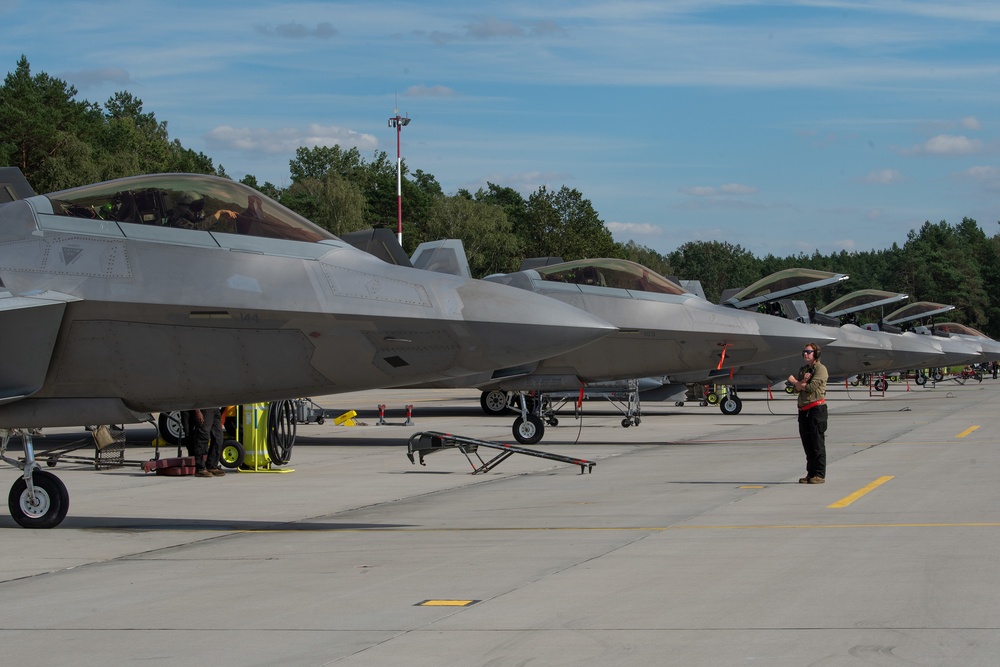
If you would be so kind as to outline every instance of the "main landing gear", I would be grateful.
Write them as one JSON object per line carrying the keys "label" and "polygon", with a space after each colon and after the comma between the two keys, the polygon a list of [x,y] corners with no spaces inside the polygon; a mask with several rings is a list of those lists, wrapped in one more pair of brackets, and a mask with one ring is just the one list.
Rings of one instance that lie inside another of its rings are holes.
{"label": "main landing gear", "polygon": [[[0,447],[0,459],[22,470],[22,476],[15,481],[8,496],[8,504],[12,517],[17,524],[26,528],[52,528],[60,524],[66,516],[69,508],[69,494],[63,482],[53,474],[40,468],[35,459],[31,432],[23,430],[4,430]],[[19,435],[23,444],[24,456],[23,461],[5,455],[9,441],[13,435]]]}
{"label": "main landing gear", "polygon": [[[558,425],[557,411],[571,401],[575,403],[579,400],[579,392],[532,393],[511,391],[492,390],[481,393],[481,406],[487,415],[498,416],[510,411],[518,415],[513,423],[512,435],[519,444],[536,444],[543,438],[546,425],[554,427]],[[625,416],[621,421],[622,427],[638,426],[641,422],[641,412],[637,380],[628,380],[624,388],[589,388],[586,393],[587,398],[605,398],[614,404]],[[580,418],[580,410],[577,406],[576,417]]]}

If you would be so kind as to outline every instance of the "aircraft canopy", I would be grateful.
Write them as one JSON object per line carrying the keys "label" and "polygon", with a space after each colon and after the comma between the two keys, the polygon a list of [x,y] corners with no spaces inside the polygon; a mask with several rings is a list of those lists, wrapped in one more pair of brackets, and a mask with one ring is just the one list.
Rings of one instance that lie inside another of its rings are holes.
{"label": "aircraft canopy", "polygon": [[819,312],[836,317],[863,310],[896,303],[907,299],[909,295],[872,289],[865,289],[856,291],[839,298],[827,305],[818,309]]}
{"label": "aircraft canopy", "polygon": [[246,185],[224,178],[206,175],[177,173],[137,176],[73,188],[46,195],[55,214],[123,223],[175,227],[270,238],[312,242],[335,240],[336,236]]}
{"label": "aircraft canopy", "polygon": [[742,309],[828,286],[848,279],[849,275],[804,268],[791,268],[776,272],[757,281],[724,301],[724,305],[730,305]]}
{"label": "aircraft canopy", "polygon": [[688,293],[682,287],[648,268],[631,261],[611,258],[584,259],[533,268],[543,280],[550,281],[624,289],[647,292],[677,295]]}
{"label": "aircraft canopy", "polygon": [[909,304],[892,312],[884,318],[884,324],[895,325],[913,320],[932,317],[955,309],[955,306],[948,305],[924,301]]}

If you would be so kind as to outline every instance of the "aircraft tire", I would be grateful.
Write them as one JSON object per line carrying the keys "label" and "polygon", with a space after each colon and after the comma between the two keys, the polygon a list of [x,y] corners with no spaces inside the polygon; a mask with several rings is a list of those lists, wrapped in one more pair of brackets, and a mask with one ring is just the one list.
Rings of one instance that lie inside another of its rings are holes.
{"label": "aircraft tire", "polygon": [[720,402],[719,407],[723,414],[728,415],[732,415],[739,414],[742,408],[742,400],[734,396],[727,396]]}
{"label": "aircraft tire", "polygon": [[540,418],[534,415],[529,414],[526,419],[519,416],[514,422],[512,430],[515,440],[521,444],[536,444],[541,440],[544,434],[544,424]]}
{"label": "aircraft tire", "polygon": [[925,385],[927,381],[927,377],[923,375],[917,375],[915,379],[915,383],[920,386],[921,386]]}
{"label": "aircraft tire", "polygon": [[180,411],[172,411],[170,412],[160,412],[158,418],[158,426],[159,434],[163,441],[170,445],[175,446],[179,445],[184,436],[182,424],[180,420]]}
{"label": "aircraft tire", "polygon": [[935,369],[932,375],[933,381],[938,382],[943,381],[944,377],[944,372],[939,369]]}
{"label": "aircraft tire", "polygon": [[231,439],[224,441],[220,458],[220,463],[223,467],[231,469],[237,469],[243,464],[245,457],[245,450],[242,444],[236,440]]}
{"label": "aircraft tire", "polygon": [[499,416],[505,414],[508,410],[507,395],[505,391],[497,390],[491,390],[481,392],[481,407],[484,413],[489,416]]}
{"label": "aircraft tire", "polygon": [[34,470],[33,475],[33,484],[35,489],[36,503],[32,505],[29,498],[26,482],[23,477],[17,479],[11,488],[8,499],[9,510],[15,522],[22,527],[47,529],[59,525],[67,515],[69,506],[69,494],[61,480],[53,474],[43,470]]}
{"label": "aircraft tire", "polygon": [[714,392],[712,392],[706,395],[706,401],[709,403],[707,404],[714,405],[720,402],[720,395]]}
{"label": "aircraft tire", "polygon": [[874,381],[874,387],[875,391],[883,392],[887,390],[888,386],[888,382],[884,379],[879,379]]}
{"label": "aircraft tire", "polygon": [[627,418],[623,418],[621,422],[622,427],[627,428],[631,426],[632,424],[630,419]]}

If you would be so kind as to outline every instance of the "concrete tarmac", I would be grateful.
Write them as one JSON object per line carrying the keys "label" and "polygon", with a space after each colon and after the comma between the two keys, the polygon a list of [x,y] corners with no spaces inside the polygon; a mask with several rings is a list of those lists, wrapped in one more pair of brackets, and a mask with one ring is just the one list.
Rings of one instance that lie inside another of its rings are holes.
{"label": "concrete tarmac", "polygon": [[[55,530],[23,530],[6,514],[0,516],[0,632],[9,664],[88,665],[576,665],[995,665],[1000,657],[1000,501],[999,382],[988,379],[979,384],[891,385],[884,397],[842,386],[831,387],[827,484],[801,485],[805,459],[798,440],[793,397],[745,391],[742,414],[727,417],[713,406],[645,404],[640,427],[621,428],[621,415],[603,401],[586,401],[582,420],[567,411],[536,448],[597,461],[592,473],[545,459],[514,456],[487,474],[475,476],[459,451],[438,451],[421,466],[408,462],[405,443],[412,433],[428,429],[511,443],[510,417],[484,417],[474,391],[392,390],[313,398],[333,413],[355,409],[366,426],[300,425],[288,473],[230,473],[225,478],[164,477],[144,473],[135,465],[98,471],[86,463],[62,462],[52,469],[70,489],[70,514]],[[129,462],[153,457],[151,426],[127,426]],[[55,429],[35,441],[39,450],[87,436],[83,429]],[[376,425],[378,404],[387,404],[387,421],[402,423],[404,406],[412,403],[414,426]],[[7,466],[8,484],[18,475]]]}

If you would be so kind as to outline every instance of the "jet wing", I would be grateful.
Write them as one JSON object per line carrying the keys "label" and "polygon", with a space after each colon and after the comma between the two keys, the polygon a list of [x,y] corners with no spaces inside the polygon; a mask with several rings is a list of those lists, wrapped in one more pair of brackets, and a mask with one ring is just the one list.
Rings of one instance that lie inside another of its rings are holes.
{"label": "jet wing", "polygon": [[15,296],[6,291],[0,291],[0,347],[5,361],[0,366],[0,404],[12,402],[36,393],[44,383],[67,302],[79,300],[64,294],[49,291],[25,296]]}

